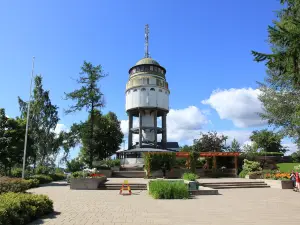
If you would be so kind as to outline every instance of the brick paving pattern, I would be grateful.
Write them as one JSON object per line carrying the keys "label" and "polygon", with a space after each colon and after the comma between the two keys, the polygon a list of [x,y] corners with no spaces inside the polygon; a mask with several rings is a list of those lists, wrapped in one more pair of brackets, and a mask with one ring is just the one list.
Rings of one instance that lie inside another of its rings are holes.
{"label": "brick paving pattern", "polygon": [[129,196],[119,196],[118,191],[82,190],[71,190],[62,182],[58,182],[50,185],[34,189],[30,191],[39,194],[47,194],[54,202],[54,206],[56,214],[34,222],[31,224],[62,225],[119,225],[123,224],[130,225],[144,225],[153,224],[158,225],[162,224],[183,225],[250,225],[300,225],[300,193],[296,193],[291,190],[284,190],[267,188],[265,189],[241,189],[219,190],[220,195],[214,196],[199,196],[194,199],[184,200],[155,200],[148,196],[147,191],[133,191],[133,195]]}

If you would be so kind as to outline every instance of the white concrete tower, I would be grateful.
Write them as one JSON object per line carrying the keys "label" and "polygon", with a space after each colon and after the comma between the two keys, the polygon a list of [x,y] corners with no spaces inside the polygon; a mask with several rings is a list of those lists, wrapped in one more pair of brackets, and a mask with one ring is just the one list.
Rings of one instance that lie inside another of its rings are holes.
{"label": "white concrete tower", "polygon": [[[149,29],[148,25],[145,26],[145,54],[144,58],[137,62],[129,71],[129,80],[126,86],[126,111],[129,117],[128,149],[132,149],[133,145],[132,141],[133,134],[139,134],[139,142],[138,147],[143,149],[143,146],[158,148],[157,141],[157,134],[162,134],[161,147],[159,148],[166,149],[167,137],[166,116],[169,111],[169,95],[170,93],[166,79],[166,69],[160,65],[157,61],[153,60],[149,55],[148,47]],[[139,117],[139,128],[133,128],[133,117]],[[162,127],[157,127],[157,118],[162,117]]]}

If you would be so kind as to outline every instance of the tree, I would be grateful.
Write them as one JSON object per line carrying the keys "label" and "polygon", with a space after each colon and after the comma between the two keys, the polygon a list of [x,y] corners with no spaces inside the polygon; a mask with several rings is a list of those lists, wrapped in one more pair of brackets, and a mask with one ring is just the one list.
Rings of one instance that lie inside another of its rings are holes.
{"label": "tree", "polygon": [[68,114],[73,112],[80,111],[84,108],[89,112],[90,117],[89,124],[84,124],[89,127],[88,135],[89,133],[88,144],[89,145],[84,148],[88,151],[89,159],[88,163],[91,169],[92,165],[95,148],[94,137],[95,118],[94,114],[96,109],[100,110],[104,105],[104,99],[102,93],[97,85],[100,79],[106,76],[103,71],[101,65],[95,66],[88,62],[84,61],[84,63],[81,69],[80,77],[77,83],[81,85],[80,89],[65,94],[66,99],[70,99],[76,102],[76,104],[71,106],[68,110],[64,111]]}
{"label": "tree", "polygon": [[286,148],[285,148],[281,145],[282,135],[273,132],[266,129],[262,129],[264,130],[257,131],[253,131],[251,137],[250,135],[250,140],[256,143],[259,149],[260,148],[262,151],[267,152],[286,152]]}
{"label": "tree", "polygon": [[200,138],[194,145],[195,151],[200,152],[220,152],[227,148],[225,143],[228,137],[227,137],[223,135],[218,135],[217,132],[209,132],[206,134],[202,133],[200,134]]}
{"label": "tree", "polygon": [[240,152],[241,150],[241,148],[239,142],[234,138],[231,144],[231,145],[228,150],[231,152]]}
{"label": "tree", "polygon": [[93,161],[98,160],[98,161],[106,158],[114,154],[118,150],[123,138],[123,134],[120,127],[120,123],[114,113],[110,112],[106,115],[102,115],[99,111],[95,111],[94,116],[94,132],[93,141],[94,145],[93,152],[88,150],[90,139],[89,126],[91,118],[87,121],[81,125],[80,135],[82,144],[81,153],[81,157],[88,165],[90,160],[89,156],[92,152],[93,157]]}
{"label": "tree", "polygon": [[278,19],[268,28],[269,36],[269,42],[271,46],[272,54],[260,53],[255,51],[251,51],[254,56],[254,60],[258,62],[265,62],[267,67],[267,76],[264,83],[260,83],[260,88],[261,94],[259,98],[263,104],[265,112],[261,114],[262,118],[267,120],[269,124],[281,129],[283,134],[293,138],[298,145],[300,145],[300,98],[297,96],[300,96],[300,0],[280,0],[281,4],[285,7],[277,13]]}
{"label": "tree", "polygon": [[298,163],[300,163],[300,150],[297,151],[291,154],[291,159],[292,157],[293,162]]}
{"label": "tree", "polygon": [[71,159],[73,160],[69,161],[66,163],[67,171],[70,172],[82,171],[84,167],[84,163],[78,158],[74,158],[76,159]]}
{"label": "tree", "polygon": [[[33,96],[31,101],[30,110],[29,134],[33,139],[35,152],[33,162],[35,168],[37,163],[42,164],[40,165],[46,164],[48,160],[53,160],[53,155],[57,154],[60,148],[62,139],[61,137],[56,135],[54,131],[56,127],[59,120],[58,113],[58,107],[55,105],[53,105],[50,99],[49,91],[44,91],[42,83],[42,76],[36,76],[34,81],[35,87],[34,85]],[[27,110],[28,104],[18,97],[21,114],[21,118],[25,119],[27,114]]]}
{"label": "tree", "polygon": [[192,152],[193,150],[193,146],[184,145],[184,146],[180,148],[180,151],[183,152]]}

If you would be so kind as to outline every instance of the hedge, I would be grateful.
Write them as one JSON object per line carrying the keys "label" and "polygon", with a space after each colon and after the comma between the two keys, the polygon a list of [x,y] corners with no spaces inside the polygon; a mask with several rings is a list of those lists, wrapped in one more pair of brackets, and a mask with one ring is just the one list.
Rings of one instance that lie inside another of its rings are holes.
{"label": "hedge", "polygon": [[192,173],[184,173],[182,177],[184,180],[193,181],[197,181],[195,180],[199,178],[200,177],[196,174]]}
{"label": "hedge", "polygon": [[5,177],[1,177],[0,180],[0,194],[8,192],[24,192],[31,187],[31,183],[29,181],[19,178],[13,178]]}
{"label": "hedge", "polygon": [[49,213],[53,212],[53,203],[47,196],[43,195],[36,195],[28,193],[15,193],[9,192],[11,193],[0,194],[0,225],[20,225],[27,224],[32,221],[40,217]]}
{"label": "hedge", "polygon": [[52,182],[53,180],[49,175],[45,175],[40,174],[36,175],[35,175],[29,178],[34,179],[35,179],[39,180],[39,184],[46,184]]}
{"label": "hedge", "polygon": [[169,170],[173,168],[176,164],[176,153],[144,153],[143,156],[144,160],[145,168],[148,173],[154,171],[161,170],[163,165],[165,164],[166,165],[166,169]]}
{"label": "hedge", "polygon": [[156,180],[158,181],[153,181],[149,182],[149,193],[153,198],[158,199],[187,199],[189,196],[188,186],[183,182],[177,181],[170,181],[172,182],[166,181],[162,181]]}
{"label": "hedge", "polygon": [[64,174],[60,173],[56,173],[54,174],[49,174],[49,175],[52,179],[54,181],[59,181],[67,179],[66,178],[66,176]]}
{"label": "hedge", "polygon": [[29,184],[29,188],[34,188],[39,187],[40,182],[39,181],[38,179],[28,179],[27,181]]}

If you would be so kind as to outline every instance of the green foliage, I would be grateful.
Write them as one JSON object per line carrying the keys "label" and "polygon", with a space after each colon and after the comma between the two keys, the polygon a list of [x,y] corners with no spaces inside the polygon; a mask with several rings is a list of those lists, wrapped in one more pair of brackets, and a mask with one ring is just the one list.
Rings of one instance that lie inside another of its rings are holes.
{"label": "green foliage", "polygon": [[66,179],[66,176],[62,173],[55,173],[53,174],[49,174],[49,175],[52,179],[54,181],[61,181]]}
{"label": "green foliage", "polygon": [[[34,166],[38,164],[43,165],[55,162],[55,157],[59,151],[62,144],[63,139],[62,135],[57,135],[54,131],[57,125],[59,120],[58,111],[58,107],[52,104],[49,91],[44,90],[41,76],[36,76],[34,80],[34,85],[33,94],[30,106],[30,128],[29,132],[30,136],[33,140],[33,151],[30,156],[30,160],[34,165]],[[19,98],[19,103],[21,114],[21,118],[25,119],[27,115],[27,111],[28,103]]]}
{"label": "green foliage", "polygon": [[193,151],[193,146],[184,145],[184,146],[180,148],[180,151],[183,152],[189,152]]}
{"label": "green foliage", "polygon": [[218,135],[218,133],[216,132],[208,132],[207,134],[203,133],[200,134],[200,138],[194,143],[194,150],[197,152],[220,152],[226,149],[226,145],[225,143],[228,138],[227,136],[222,135]]}
{"label": "green foliage", "polygon": [[32,179],[36,179],[39,180],[39,184],[46,184],[52,182],[53,180],[49,175],[37,174],[38,175],[34,175],[30,178]]}
{"label": "green foliage", "polygon": [[176,161],[174,166],[182,168],[180,167],[184,167],[185,168],[186,167],[186,163],[187,159],[185,158],[176,158]]}
{"label": "green foliage", "polygon": [[38,179],[27,179],[29,180],[25,180],[29,183],[29,188],[34,188],[39,187],[40,182],[39,181]]}
{"label": "green foliage", "polygon": [[75,158],[70,161],[66,163],[67,171],[73,173],[71,172],[81,171],[84,167],[84,163],[80,160],[78,159],[80,158]]}
{"label": "green foliage", "polygon": [[78,89],[70,93],[66,94],[66,99],[74,100],[76,104],[70,107],[66,112],[67,114],[73,112],[80,111],[84,108],[89,111],[89,118],[88,123],[84,124],[85,132],[83,145],[84,143],[84,149],[87,151],[88,159],[87,159],[89,167],[92,168],[92,164],[95,153],[96,146],[95,145],[95,139],[94,137],[96,129],[95,124],[95,114],[96,110],[104,107],[104,98],[103,94],[97,84],[99,80],[106,76],[103,71],[101,65],[95,66],[88,62],[84,61],[84,63],[81,69],[81,76],[77,82],[82,86]]}
{"label": "green foliage", "polygon": [[113,167],[118,167],[122,164],[121,163],[120,159],[107,159],[109,160],[104,160],[100,161],[99,166],[95,166],[95,168],[100,169],[106,168],[109,169]]}
{"label": "green foliage", "polygon": [[261,93],[259,97],[260,101],[263,103],[264,111],[261,115],[262,118],[267,120],[269,124],[281,129],[282,134],[292,137],[299,146],[300,144],[300,132],[299,128],[300,122],[300,67],[300,21],[300,4],[299,0],[282,0],[280,1],[283,6],[277,14],[278,19],[273,21],[273,25],[268,27],[268,39],[272,53],[268,54],[252,51],[255,61],[260,62],[264,62],[267,67],[267,76],[264,83],[262,83],[260,89]]}
{"label": "green foliage", "polygon": [[83,178],[87,177],[87,173],[82,171],[75,171],[77,172],[73,172],[71,175],[71,178]]}
{"label": "green foliage", "polygon": [[244,159],[243,171],[244,170],[248,172],[248,173],[257,171],[261,171],[263,169],[260,167],[260,163],[255,161],[250,161],[246,159]]}
{"label": "green foliage", "polygon": [[240,152],[241,150],[241,148],[239,142],[234,138],[231,144],[231,145],[228,150],[231,152]]}
{"label": "green foliage", "polygon": [[0,194],[8,192],[24,192],[28,189],[30,188],[30,182],[27,181],[23,179],[19,178],[15,178],[1,177],[0,180]]}
{"label": "green foliage", "polygon": [[193,173],[184,173],[182,178],[185,180],[192,181],[196,181],[199,177],[197,174]]}
{"label": "green foliage", "polygon": [[143,153],[145,167],[146,171],[150,171],[148,172],[154,171],[161,170],[164,165],[166,166],[166,170],[170,170],[172,168],[176,165],[176,153],[145,153],[144,155]]}
{"label": "green foliage", "polygon": [[47,175],[53,172],[53,169],[46,166],[40,165],[38,165],[36,169],[36,174],[42,174]]}
{"label": "green foliage", "polygon": [[174,181],[162,181],[156,180],[158,181],[150,181],[149,184],[149,193],[153,198],[158,199],[186,199],[189,197],[189,193],[187,185],[183,182],[178,181],[172,182]]}
{"label": "green foliage", "polygon": [[26,193],[8,193],[0,195],[0,224],[3,225],[17,225],[15,224],[22,225],[27,224],[32,221],[42,216],[53,212],[53,203],[47,196],[43,195],[37,195]]}
{"label": "green foliage", "polygon": [[262,129],[264,130],[257,131],[253,131],[251,137],[250,135],[250,140],[256,143],[258,148],[259,148],[264,152],[286,152],[286,149],[281,145],[281,141],[283,137],[281,134],[275,133],[266,129]]}
{"label": "green foliage", "polygon": [[11,172],[11,176],[17,178],[21,178],[22,176],[22,169],[20,168],[13,168]]}
{"label": "green foliage", "polygon": [[291,159],[292,157],[293,162],[298,163],[300,163],[300,150],[297,151],[291,154]]}
{"label": "green foliage", "polygon": [[246,176],[246,174],[247,176],[249,172],[248,171],[243,169],[239,174],[240,179],[241,178],[245,178]]}

